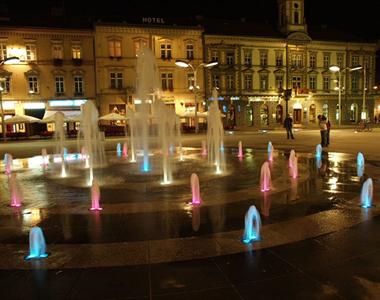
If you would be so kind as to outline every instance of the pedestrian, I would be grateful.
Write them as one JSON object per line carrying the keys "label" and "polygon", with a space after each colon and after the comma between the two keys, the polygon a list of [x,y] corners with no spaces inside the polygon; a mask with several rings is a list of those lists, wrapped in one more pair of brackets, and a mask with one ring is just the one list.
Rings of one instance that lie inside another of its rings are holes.
{"label": "pedestrian", "polygon": [[290,139],[294,139],[293,132],[292,133],[293,122],[292,117],[291,119],[290,114],[287,114],[287,116],[284,121],[284,128],[286,129],[287,135],[287,139],[292,138]]}
{"label": "pedestrian", "polygon": [[327,120],[326,125],[327,129],[326,136],[326,146],[328,146],[330,141],[330,134],[331,124],[329,120]]}
{"label": "pedestrian", "polygon": [[377,118],[376,114],[374,118],[374,123],[376,124],[378,119]]}
{"label": "pedestrian", "polygon": [[326,117],[322,115],[320,115],[318,116],[320,132],[321,140],[321,145],[322,147],[326,147],[327,128],[326,121]]}

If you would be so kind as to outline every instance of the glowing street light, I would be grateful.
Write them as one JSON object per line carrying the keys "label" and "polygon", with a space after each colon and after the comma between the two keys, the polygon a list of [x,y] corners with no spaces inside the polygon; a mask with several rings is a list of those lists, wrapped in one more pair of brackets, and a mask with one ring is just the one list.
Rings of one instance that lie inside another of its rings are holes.
{"label": "glowing street light", "polygon": [[197,73],[199,68],[201,67],[208,68],[212,68],[212,67],[217,65],[218,63],[217,61],[213,61],[208,63],[201,63],[196,67],[193,66],[193,65],[186,61],[182,60],[176,60],[175,63],[178,66],[182,68],[191,68],[193,72],[194,76],[194,85],[189,88],[193,91],[194,95],[194,101],[195,105],[194,116],[195,129],[195,133],[198,133],[199,129],[198,120],[198,115],[197,113],[198,109],[197,96],[197,92],[200,88],[197,83]]}
{"label": "glowing street light", "polygon": [[338,103],[339,108],[338,123],[340,127],[341,125],[341,118],[342,120],[341,113],[342,112],[341,105],[341,71],[342,71],[348,70],[350,72],[362,69],[362,67],[360,66],[352,68],[345,68],[342,70],[341,69],[340,67],[336,65],[333,65],[329,67],[329,70],[334,73],[338,72],[338,81],[337,79],[338,87],[337,86],[338,94],[338,99],[339,105]]}

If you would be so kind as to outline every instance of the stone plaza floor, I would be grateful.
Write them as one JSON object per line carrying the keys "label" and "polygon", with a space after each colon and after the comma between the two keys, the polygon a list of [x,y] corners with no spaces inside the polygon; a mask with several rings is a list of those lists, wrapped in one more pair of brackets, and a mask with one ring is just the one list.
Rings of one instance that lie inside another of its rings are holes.
{"label": "stone plaza floor", "polygon": [[[295,132],[295,140],[287,140],[285,131],[268,131],[239,130],[225,133],[225,147],[231,172],[221,179],[209,174],[205,166],[207,161],[198,157],[204,135],[183,135],[183,144],[194,161],[176,173],[179,182],[172,190],[151,183],[157,176],[143,182],[139,175],[124,171],[128,164],[112,157],[117,145],[123,139],[107,139],[105,145],[110,154],[111,172],[97,171],[106,183],[101,187],[103,212],[89,212],[88,189],[80,184],[83,172],[75,167],[71,169],[76,176],[63,181],[53,177],[56,169],[52,168],[45,172],[38,169],[29,170],[25,158],[40,154],[42,147],[53,153],[55,146],[52,141],[9,142],[0,144],[1,158],[7,152],[20,161],[19,169],[15,170],[22,186],[25,202],[21,208],[9,208],[9,195],[6,175],[0,174],[0,299],[260,299],[380,299],[380,208],[377,204],[379,195],[380,157],[379,146],[380,130],[376,129],[372,132],[355,133],[353,129],[339,129],[331,131],[331,145],[323,150],[323,158],[318,164],[313,153],[320,139],[318,130],[300,130]],[[255,205],[261,213],[262,223],[261,240],[247,244],[240,242],[244,229],[244,214],[251,205]],[[28,254],[28,232],[33,225],[44,229],[49,257],[44,259],[26,261],[22,258]],[[272,171],[273,190],[267,193],[260,193],[257,170],[266,157],[266,147],[270,140],[276,151]],[[197,208],[188,205],[191,195],[188,175],[194,170],[199,172],[203,204]],[[372,177],[374,185],[374,207],[365,209],[360,206],[359,197],[363,179]],[[299,156],[299,176],[296,182],[290,179],[287,168],[287,158],[292,148]],[[365,155],[366,163],[363,178],[356,173],[356,156],[359,151]],[[235,157],[238,141],[243,143],[245,156],[241,162]],[[76,141],[67,141],[68,152],[76,150]]]}

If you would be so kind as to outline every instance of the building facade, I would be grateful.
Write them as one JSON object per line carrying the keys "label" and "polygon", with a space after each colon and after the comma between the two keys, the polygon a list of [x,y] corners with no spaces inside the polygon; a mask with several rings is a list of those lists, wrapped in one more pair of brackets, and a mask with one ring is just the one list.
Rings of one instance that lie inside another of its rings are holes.
{"label": "building facade", "polygon": [[[144,47],[150,47],[156,59],[158,83],[160,91],[160,98],[168,105],[172,106],[178,114],[194,107],[194,94],[189,87],[194,85],[194,73],[191,68],[185,69],[176,66],[175,60],[183,60],[196,67],[203,62],[202,28],[196,27],[182,27],[166,25],[165,20],[161,18],[154,18],[156,23],[144,24],[95,24],[95,49],[97,90],[98,100],[100,104],[100,111],[102,115],[114,112],[125,113],[127,106],[132,107],[138,111],[138,106],[141,102],[137,95],[137,72],[136,67],[138,52]],[[198,73],[197,81],[198,93],[204,96],[204,80],[203,71]],[[142,21],[149,18],[142,18]]]}
{"label": "building facade", "polygon": [[[304,16],[304,1],[279,0],[279,20],[277,30],[271,30],[243,22],[239,24],[227,24],[219,28],[220,33],[205,28],[205,54],[208,60],[217,60],[220,64],[207,73],[206,98],[210,97],[213,88],[218,88],[221,107],[226,114],[231,109],[236,112],[235,116],[237,125],[245,125],[266,128],[281,126],[288,112],[293,118],[295,124],[310,126],[317,125],[317,115],[325,115],[334,124],[338,124],[341,111],[341,124],[353,124],[361,120],[363,110],[368,118],[373,118],[375,92],[372,88],[375,82],[375,70],[376,44],[363,41],[335,32],[328,28],[308,29]],[[339,66],[340,72],[332,73],[329,68],[334,65]],[[341,94],[339,98],[339,87]]]}

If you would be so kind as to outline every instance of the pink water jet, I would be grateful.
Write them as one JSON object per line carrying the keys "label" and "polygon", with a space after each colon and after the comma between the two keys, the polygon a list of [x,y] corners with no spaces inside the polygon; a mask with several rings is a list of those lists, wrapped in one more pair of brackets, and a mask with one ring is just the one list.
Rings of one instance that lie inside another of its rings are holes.
{"label": "pink water jet", "polygon": [[10,206],[13,207],[19,207],[21,206],[22,194],[17,182],[16,173],[12,173],[10,176],[9,181],[9,188],[11,201]]}
{"label": "pink water jet", "polygon": [[99,185],[96,179],[93,179],[92,183],[91,192],[92,207],[89,209],[92,211],[96,210],[99,211],[103,209],[100,206],[99,199],[100,201],[100,190]]}
{"label": "pink water jet", "polygon": [[242,142],[240,141],[239,140],[238,147],[239,149],[238,156],[240,158],[244,157],[243,156]]}
{"label": "pink water jet", "polygon": [[129,157],[128,156],[128,146],[126,142],[123,144],[122,155],[122,157],[125,158]]}
{"label": "pink water jet", "polygon": [[269,164],[268,162],[264,162],[261,168],[261,175],[260,179],[261,191],[264,192],[269,191],[270,189],[271,174],[270,171]]}
{"label": "pink water jet", "polygon": [[206,141],[204,140],[202,140],[202,150],[201,155],[203,156],[207,156],[207,154]]}
{"label": "pink water jet", "polygon": [[201,203],[200,190],[199,183],[199,179],[197,175],[198,174],[193,173],[191,176],[191,181],[192,199],[192,204],[195,205],[200,205]]}

